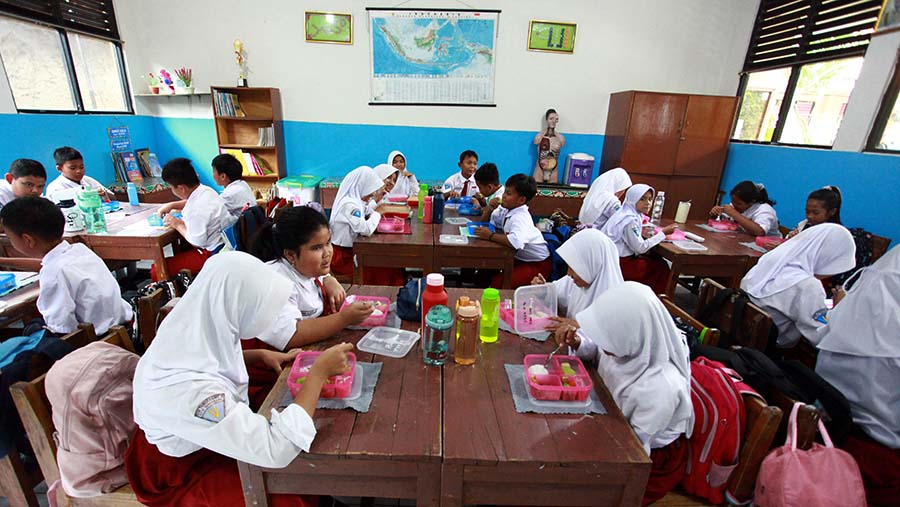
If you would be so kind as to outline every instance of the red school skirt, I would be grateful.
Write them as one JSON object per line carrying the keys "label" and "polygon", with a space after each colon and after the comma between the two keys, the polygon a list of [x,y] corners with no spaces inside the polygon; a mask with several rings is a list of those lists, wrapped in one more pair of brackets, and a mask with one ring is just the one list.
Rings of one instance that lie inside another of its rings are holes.
{"label": "red school skirt", "polygon": [[682,436],[664,447],[652,449],[650,457],[652,462],[650,477],[642,501],[642,506],[648,505],[662,498],[678,485],[684,478],[688,456],[686,439]]}
{"label": "red school skirt", "polygon": [[[183,251],[165,259],[166,267],[170,277],[176,275],[183,269],[188,269],[193,277],[199,273],[205,263],[213,254],[208,250],[204,249],[191,248],[190,250]],[[155,282],[159,281],[156,272],[156,263],[151,268],[151,280]]]}
{"label": "red school skirt", "polygon": [[841,448],[853,456],[859,466],[863,480],[867,498],[868,504],[885,506],[894,505],[900,505],[900,449],[892,449],[874,440],[859,427],[854,427],[853,431],[848,435]]}
{"label": "red school skirt", "polygon": [[620,257],[620,266],[624,280],[629,281],[635,281],[651,287],[655,294],[660,294],[665,292],[670,272],[668,264],[661,258],[642,255],[638,256]]}

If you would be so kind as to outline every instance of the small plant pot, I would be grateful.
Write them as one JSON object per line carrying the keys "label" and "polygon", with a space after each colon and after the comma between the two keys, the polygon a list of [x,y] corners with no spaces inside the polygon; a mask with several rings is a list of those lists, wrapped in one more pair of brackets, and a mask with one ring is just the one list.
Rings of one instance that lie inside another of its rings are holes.
{"label": "small plant pot", "polygon": [[195,90],[196,89],[192,86],[188,86],[190,87],[177,87],[176,90],[176,94],[193,94]]}
{"label": "small plant pot", "polygon": [[150,86],[148,85],[149,90],[151,94],[159,94],[160,91],[158,86]]}

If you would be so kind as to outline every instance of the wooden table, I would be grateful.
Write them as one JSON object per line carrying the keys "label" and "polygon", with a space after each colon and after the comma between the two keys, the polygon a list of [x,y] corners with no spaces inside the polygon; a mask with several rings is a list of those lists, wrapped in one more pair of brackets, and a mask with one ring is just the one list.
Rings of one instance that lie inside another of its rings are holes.
{"label": "wooden table", "polygon": [[411,234],[389,234],[376,232],[369,237],[359,236],[354,240],[353,249],[359,269],[360,282],[365,267],[418,268],[423,269],[423,275],[441,269],[435,266],[434,243],[435,243],[433,230],[435,226],[431,224],[424,224],[414,216],[411,220]]}
{"label": "wooden table", "polygon": [[[451,267],[485,269],[499,269],[503,271],[503,288],[508,289],[512,287],[512,273],[514,265],[515,250],[490,241],[470,237],[467,245],[450,245],[440,243],[440,234],[460,235],[460,226],[448,224],[446,218],[459,216],[456,210],[445,209],[444,224],[434,226],[434,261],[436,270],[445,267]],[[467,217],[476,222],[479,217]]]}
{"label": "wooden table", "polygon": [[[604,415],[521,414],[516,412],[504,364],[521,364],[526,353],[550,353],[554,343],[529,340],[501,331],[498,343],[480,345],[478,358],[474,366],[458,366],[450,358],[443,368],[444,457],[442,475],[442,507],[466,504],[511,505],[561,505],[610,506],[639,505],[649,476],[651,462],[596,372],[591,371],[595,389],[608,413]],[[448,289],[451,304],[460,295],[480,298],[480,289]],[[500,297],[511,297],[511,292],[505,291]]]}
{"label": "wooden table", "polygon": [[[738,287],[745,273],[755,264],[762,253],[739,244],[741,242],[753,242],[755,237],[743,232],[712,232],[696,226],[707,221],[690,220],[685,224],[679,224],[680,229],[702,236],[707,240],[701,244],[708,250],[696,252],[688,252],[680,249],[669,242],[662,242],[653,250],[672,263],[666,293],[670,298],[674,296],[675,289],[679,275],[689,275],[721,279],[731,287]],[[661,227],[673,223],[670,219],[661,220]]]}
{"label": "wooden table", "polygon": [[[317,433],[309,453],[302,453],[285,469],[267,469],[239,462],[247,506],[268,506],[267,493],[307,494],[399,498],[414,498],[419,506],[439,506],[442,445],[441,418],[442,369],[424,365],[420,350],[417,345],[405,357],[397,359],[355,351],[358,361],[383,363],[369,413],[358,413],[352,410],[317,410],[314,417]],[[268,418],[271,410],[282,399],[287,388],[285,382],[289,370],[285,369],[281,378],[260,409],[260,413]],[[332,339],[318,344],[313,348],[322,349],[343,341],[356,343],[366,332],[345,330]],[[396,287],[354,287],[348,293],[390,297],[395,300]],[[403,329],[416,330],[417,323],[403,322]]]}
{"label": "wooden table", "polygon": [[7,295],[0,297],[0,301],[6,304],[0,311],[0,327],[4,327],[14,322],[25,322],[39,315],[36,304],[39,293],[39,283],[35,282],[23,287],[15,290]]}

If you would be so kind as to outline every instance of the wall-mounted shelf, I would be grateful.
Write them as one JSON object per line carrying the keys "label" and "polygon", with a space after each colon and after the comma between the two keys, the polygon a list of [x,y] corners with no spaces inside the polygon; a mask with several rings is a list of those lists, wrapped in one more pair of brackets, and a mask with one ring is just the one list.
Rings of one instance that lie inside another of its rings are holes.
{"label": "wall-mounted shelf", "polygon": [[209,92],[196,92],[189,94],[158,94],[146,93],[134,94],[135,97],[192,97],[196,96],[197,97],[209,96],[212,94]]}

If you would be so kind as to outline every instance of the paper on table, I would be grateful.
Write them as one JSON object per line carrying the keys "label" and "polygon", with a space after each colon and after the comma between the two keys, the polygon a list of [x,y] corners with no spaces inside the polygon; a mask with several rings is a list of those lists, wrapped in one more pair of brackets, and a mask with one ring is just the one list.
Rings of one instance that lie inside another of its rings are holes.
{"label": "paper on table", "polygon": [[116,234],[118,235],[133,236],[138,236],[157,235],[168,228],[165,226],[153,226],[144,221],[141,221],[125,227]]}

